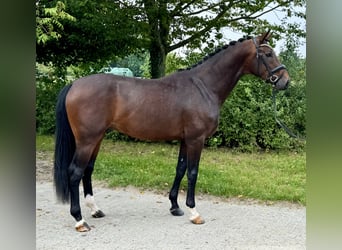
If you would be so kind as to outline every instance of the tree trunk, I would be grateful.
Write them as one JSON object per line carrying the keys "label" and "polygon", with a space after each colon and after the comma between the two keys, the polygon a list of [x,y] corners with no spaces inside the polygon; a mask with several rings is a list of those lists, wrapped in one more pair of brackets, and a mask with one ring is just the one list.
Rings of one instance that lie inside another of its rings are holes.
{"label": "tree trunk", "polygon": [[147,15],[149,23],[150,35],[150,44],[149,49],[150,55],[151,77],[154,78],[159,78],[165,75],[165,68],[166,56],[168,52],[167,49],[169,45],[168,42],[170,25],[169,16],[166,3],[167,1],[163,0],[157,1],[145,0],[144,3],[147,10]]}
{"label": "tree trunk", "polygon": [[150,53],[150,59],[151,73],[151,77],[154,78],[159,78],[165,75],[165,66],[166,56],[165,49],[161,43],[155,42],[152,41],[150,47],[149,51]]}

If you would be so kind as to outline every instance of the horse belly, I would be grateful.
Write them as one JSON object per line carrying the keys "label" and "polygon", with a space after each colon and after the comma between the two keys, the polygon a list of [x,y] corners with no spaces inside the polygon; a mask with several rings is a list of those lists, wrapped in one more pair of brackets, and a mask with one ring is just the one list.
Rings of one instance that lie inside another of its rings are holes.
{"label": "horse belly", "polygon": [[154,141],[165,140],[178,140],[182,138],[183,130],[180,125],[173,122],[161,122],[154,119],[149,119],[147,116],[146,119],[140,120],[141,119],[132,120],[115,125],[115,129],[123,133],[135,138],[143,140],[150,140]]}
{"label": "horse belly", "polygon": [[172,118],[164,114],[159,115],[148,112],[147,114],[142,111],[135,114],[131,114],[114,122],[114,129],[118,130],[118,131],[138,139],[158,141],[159,140],[178,140],[182,138],[184,129],[181,123],[181,119],[177,118],[178,117]]}

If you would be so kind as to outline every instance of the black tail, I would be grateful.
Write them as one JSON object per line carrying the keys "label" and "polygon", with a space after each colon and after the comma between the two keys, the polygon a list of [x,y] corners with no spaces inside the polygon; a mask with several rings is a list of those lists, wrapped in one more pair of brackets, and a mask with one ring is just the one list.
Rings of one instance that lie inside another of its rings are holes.
{"label": "black tail", "polygon": [[55,143],[54,170],[54,182],[56,190],[57,197],[59,201],[65,203],[69,202],[70,192],[69,188],[68,173],[68,168],[72,160],[75,150],[75,139],[70,126],[67,115],[66,110],[65,104],[66,96],[68,92],[72,85],[67,85],[60,91],[57,102],[56,109],[56,120]]}

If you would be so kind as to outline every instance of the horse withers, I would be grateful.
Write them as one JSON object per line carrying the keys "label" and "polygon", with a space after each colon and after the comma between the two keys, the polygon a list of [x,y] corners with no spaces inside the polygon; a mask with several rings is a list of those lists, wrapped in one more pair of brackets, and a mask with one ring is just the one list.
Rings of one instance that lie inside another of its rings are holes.
{"label": "horse withers", "polygon": [[274,51],[267,43],[270,37],[270,31],[260,36],[244,38],[224,46],[193,67],[179,71],[159,79],[142,79],[118,76],[107,74],[96,74],[80,78],[62,89],[58,98],[56,110],[56,134],[54,172],[54,180],[57,196],[62,202],[70,202],[70,212],[76,221],[76,231],[87,231],[91,229],[82,216],[79,200],[79,184],[82,179],[86,203],[91,209],[92,217],[103,217],[104,213],[96,205],[93,194],[91,178],[95,162],[103,138],[107,129],[114,129],[135,138],[155,141],[164,140],[180,140],[180,148],[174,181],[169,194],[171,205],[170,211],[172,215],[179,216],[185,214],[179,206],[177,200],[180,183],[186,172],[188,184],[186,200],[186,205],[189,209],[190,219],[194,224],[201,224],[205,221],[197,211],[195,205],[195,189],[200,159],[205,139],[210,137],[218,127],[219,111],[221,106],[241,77],[246,74],[253,74],[270,83],[274,89],[286,89],[289,83],[289,76],[285,66],[280,63]]}

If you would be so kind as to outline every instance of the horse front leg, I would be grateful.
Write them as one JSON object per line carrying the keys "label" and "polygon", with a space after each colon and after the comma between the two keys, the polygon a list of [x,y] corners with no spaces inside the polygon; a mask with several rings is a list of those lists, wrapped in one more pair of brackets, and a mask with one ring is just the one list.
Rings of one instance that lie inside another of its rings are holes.
{"label": "horse front leg", "polygon": [[181,144],[179,152],[178,161],[176,169],[176,173],[172,188],[171,189],[169,195],[169,199],[171,203],[170,213],[175,216],[180,216],[184,215],[184,212],[179,208],[178,201],[177,202],[178,198],[179,189],[181,181],[185,174],[187,166],[187,158],[186,147],[184,141],[181,141]]}
{"label": "horse front leg", "polygon": [[186,205],[188,206],[190,213],[190,221],[195,224],[202,224],[206,222],[204,220],[197,211],[195,207],[195,189],[197,180],[199,165],[201,154],[203,147],[204,141],[198,141],[193,143],[192,143],[187,146],[187,157],[188,155],[187,168],[188,188],[186,200]]}

